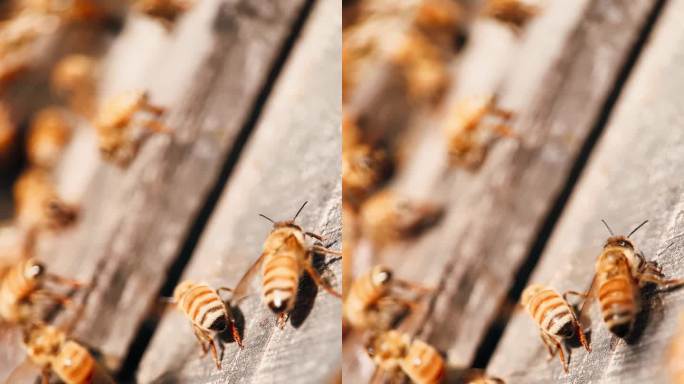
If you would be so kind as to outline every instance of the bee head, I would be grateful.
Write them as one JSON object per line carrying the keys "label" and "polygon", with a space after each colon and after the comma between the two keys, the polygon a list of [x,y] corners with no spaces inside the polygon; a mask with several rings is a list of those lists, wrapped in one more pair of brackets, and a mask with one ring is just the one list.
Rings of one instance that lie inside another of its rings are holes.
{"label": "bee head", "polygon": [[384,286],[389,284],[392,280],[392,272],[389,268],[379,265],[374,267],[371,273],[371,280],[374,286]]}
{"label": "bee head", "polygon": [[43,275],[45,271],[45,266],[41,263],[37,261],[33,260],[29,260],[26,264],[24,270],[24,276],[29,279],[36,279]]}
{"label": "bee head", "polygon": [[634,251],[635,247],[631,239],[625,236],[612,236],[607,239],[604,248],[614,247],[627,248]]}
{"label": "bee head", "polygon": [[292,228],[302,232],[302,228],[291,220],[284,220],[286,221],[281,221],[273,223],[273,229],[286,228]]}
{"label": "bee head", "polygon": [[184,294],[190,289],[194,286],[194,283],[190,281],[186,280],[177,285],[173,293],[173,302],[178,303]]}
{"label": "bee head", "polygon": [[540,292],[546,288],[543,285],[539,284],[532,284],[527,287],[526,287],[521,296],[521,300],[520,301],[521,305],[526,306],[532,298]]}

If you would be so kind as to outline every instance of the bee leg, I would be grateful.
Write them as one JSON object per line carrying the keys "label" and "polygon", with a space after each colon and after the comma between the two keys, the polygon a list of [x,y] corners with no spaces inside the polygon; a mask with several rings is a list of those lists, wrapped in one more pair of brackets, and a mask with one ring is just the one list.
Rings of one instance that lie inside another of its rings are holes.
{"label": "bee leg", "polygon": [[417,283],[399,279],[395,279],[394,284],[399,287],[411,291],[416,292],[421,295],[426,295],[431,293],[435,290],[432,288],[430,288]]}
{"label": "bee leg", "polygon": [[656,285],[663,290],[668,290],[681,287],[684,283],[684,279],[665,279],[656,264],[649,264],[646,268],[638,277],[639,281],[639,285],[642,287],[647,284],[651,283]]}
{"label": "bee leg", "polygon": [[213,359],[215,363],[218,370],[222,369],[221,368],[221,363],[218,357],[216,346],[214,341],[205,331],[194,325],[193,326],[197,336],[207,342]]}
{"label": "bee leg", "polygon": [[201,348],[200,357],[204,357],[208,351],[208,348],[205,343],[203,338],[199,332],[196,326],[193,325],[193,332],[196,337]]}
{"label": "bee leg", "polygon": [[337,256],[342,256],[342,253],[338,251],[335,251],[319,245],[314,245],[312,248],[313,251],[317,253],[324,254],[329,254]]}
{"label": "bee leg", "polygon": [[45,277],[46,280],[54,282],[56,284],[68,286],[73,289],[79,289],[84,287],[84,284],[81,282],[76,280],[63,277],[58,275],[50,274],[46,274]]}
{"label": "bee leg", "polygon": [[236,324],[232,318],[231,317],[230,322],[231,331],[233,338],[241,349],[243,349],[244,348],[240,334]]}
{"label": "bee leg", "polygon": [[142,109],[153,114],[157,116],[161,116],[162,115],[166,112],[166,108],[154,105],[150,103],[145,103],[142,107]]}
{"label": "bee leg", "polygon": [[143,122],[142,125],[145,128],[153,132],[160,133],[166,133],[170,132],[170,129],[165,125],[159,122],[158,120],[151,119]]}
{"label": "bee leg", "polygon": [[562,346],[560,342],[554,338],[542,332],[542,338],[549,349],[550,352],[553,349],[555,352],[552,353],[552,357],[556,352],[559,354],[559,358],[563,367],[564,372],[568,373],[568,366]]}
{"label": "bee leg", "polygon": [[342,295],[336,291],[333,288],[328,281],[324,280],[312,265],[310,261],[304,263],[304,269],[314,281],[317,285],[321,287],[330,294],[341,299]]}
{"label": "bee leg", "polygon": [[277,319],[277,325],[279,329],[283,330],[289,318],[289,313],[283,312],[282,312],[278,314]]}
{"label": "bee leg", "polygon": [[305,236],[306,235],[315,239],[321,242],[324,242],[324,240],[322,236],[312,232],[305,232]]}
{"label": "bee leg", "polygon": [[41,384],[49,384],[50,376],[50,374],[51,372],[49,367],[46,367],[41,370]]}
{"label": "bee leg", "polygon": [[40,290],[33,292],[29,297],[29,301],[34,302],[42,297],[42,298],[50,300],[55,302],[64,307],[71,307],[74,305],[72,300],[69,297],[48,291],[44,290]]}
{"label": "bee leg", "polygon": [[578,334],[581,345],[589,352],[593,351],[592,350],[591,347],[588,342],[585,334],[581,324],[575,317],[574,319],[574,315],[573,313],[574,322],[576,330],[577,335]]}

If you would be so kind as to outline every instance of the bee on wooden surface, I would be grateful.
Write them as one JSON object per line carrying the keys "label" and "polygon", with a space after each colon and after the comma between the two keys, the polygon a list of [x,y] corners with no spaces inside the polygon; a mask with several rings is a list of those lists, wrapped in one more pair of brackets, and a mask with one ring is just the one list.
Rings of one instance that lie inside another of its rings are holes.
{"label": "bee on wooden surface", "polygon": [[[345,318],[353,328],[360,329],[385,330],[392,326],[396,315],[416,307],[418,298],[432,291],[415,283],[393,277],[393,272],[387,267],[378,265],[357,278],[352,284],[343,306],[343,310]],[[410,298],[404,297],[407,293],[415,297]]]}
{"label": "bee on wooden surface", "polygon": [[134,9],[160,22],[167,30],[171,28],[178,17],[189,10],[193,5],[195,1],[193,0],[138,0],[133,4]]}
{"label": "bee on wooden surface", "polygon": [[667,364],[672,382],[674,384],[684,384],[684,314],[680,316],[679,327],[669,347],[667,358]]}
{"label": "bee on wooden surface", "polygon": [[49,174],[44,170],[37,168],[30,168],[22,173],[14,185],[13,190],[15,205],[16,220],[21,227],[29,229],[45,229],[58,230],[72,225],[78,217],[78,207],[67,203],[59,196]]}
{"label": "bee on wooden surface", "polygon": [[63,58],[57,63],[52,71],[51,80],[51,85],[54,92],[58,95],[65,97],[68,101],[71,109],[89,118],[93,115],[95,108],[96,90],[96,86],[98,66],[97,62],[94,58],[87,55],[79,54],[72,54]]}
{"label": "bee on wooden surface", "polygon": [[66,146],[71,138],[72,132],[72,124],[63,110],[56,107],[48,107],[38,112],[33,119],[29,130],[26,144],[27,148],[26,152],[28,159],[31,164],[42,168],[49,169],[53,168],[57,163]]}
{"label": "bee on wooden surface", "polygon": [[624,337],[630,332],[637,314],[640,310],[640,293],[642,288],[650,284],[665,290],[676,288],[684,285],[684,279],[666,279],[657,263],[653,261],[647,261],[630,238],[635,232],[649,221],[644,221],[626,236],[616,236],[606,222],[602,220],[611,235],[607,240],[595,264],[595,274],[587,294],[578,294],[587,297],[580,312],[584,313],[589,307],[594,298],[598,300],[603,321],[610,332],[619,337]]}
{"label": "bee on wooden surface", "polygon": [[346,201],[351,202],[356,204],[364,199],[390,175],[390,166],[389,159],[386,153],[383,149],[373,147],[366,144],[359,144],[355,146],[347,148],[342,152],[342,175],[343,195]]}
{"label": "bee on wooden surface", "polygon": [[33,13],[22,13],[4,21],[0,21],[0,84],[12,79],[25,70],[44,52],[43,48],[47,38],[57,30],[59,23],[55,17]]}
{"label": "bee on wooden surface", "polygon": [[46,272],[45,265],[31,258],[20,262],[7,270],[0,281],[0,317],[5,321],[12,323],[20,323],[32,318],[35,314],[35,303],[41,300],[50,300],[62,305],[69,305],[72,301],[66,296],[55,292],[46,286],[49,284],[62,286],[74,289],[80,288],[82,284],[76,281],[52,274]]}
{"label": "bee on wooden surface", "polygon": [[484,10],[484,15],[495,19],[503,23],[510,25],[516,32],[523,28],[527,22],[539,12],[539,8],[531,2],[524,0],[488,0]]}
{"label": "bee on wooden surface", "polygon": [[403,43],[393,56],[392,61],[400,68],[406,82],[407,92],[411,99],[420,101],[424,100],[437,101],[445,91],[449,81],[449,74],[447,70],[445,53],[434,43],[421,34],[415,31],[407,34]]}
{"label": "bee on wooden surface", "polygon": [[56,327],[35,322],[24,328],[23,345],[28,357],[27,363],[19,366],[11,375],[8,382],[21,381],[17,378],[22,376],[35,377],[36,367],[40,368],[43,383],[49,383],[52,372],[62,382],[69,384],[83,384],[90,383],[97,384],[114,383],[113,379],[97,361],[88,349],[77,341],[69,338],[66,332]]}
{"label": "bee on wooden surface", "polygon": [[[472,170],[478,168],[484,161],[490,145],[499,137],[516,137],[508,124],[513,116],[512,112],[497,107],[495,97],[491,95],[469,97],[458,102],[448,113],[444,125],[450,161],[454,164],[466,167]],[[493,122],[484,122],[489,118],[494,118]]]}
{"label": "bee on wooden surface", "polygon": [[294,308],[300,277],[303,273],[307,273],[316,284],[335,297],[342,297],[318,272],[313,264],[313,257],[315,253],[324,253],[336,255],[342,255],[321,245],[311,245],[306,241],[307,236],[322,242],[322,237],[314,233],[305,231],[294,222],[308,202],[305,202],[300,208],[292,219],[276,222],[263,215],[259,215],[273,223],[273,229],[265,241],[262,254],[241,279],[236,287],[234,296],[236,302],[247,296],[247,291],[252,280],[257,274],[261,274],[261,294],[262,302],[268,306],[278,317],[278,326],[283,329],[289,312]]}
{"label": "bee on wooden surface", "polygon": [[558,352],[564,371],[568,373],[568,364],[564,356],[562,340],[574,337],[579,337],[580,342],[587,351],[592,351],[587,341],[581,325],[570,306],[564,298],[553,290],[542,285],[538,284],[532,284],[523,291],[521,298],[521,303],[537,324],[541,332],[541,336],[542,340],[546,346],[552,358]]}
{"label": "bee on wooden surface", "polygon": [[209,349],[218,370],[222,369],[213,338],[214,333],[225,331],[229,326],[233,337],[239,347],[243,347],[241,337],[230,310],[224,303],[219,293],[221,290],[231,291],[227,288],[221,288],[214,290],[205,284],[188,281],[184,281],[175,288],[173,295],[173,301],[178,309],[186,315],[192,324],[193,331],[205,355]]}
{"label": "bee on wooden surface", "polygon": [[363,235],[369,239],[378,246],[383,246],[396,241],[402,240],[416,236],[429,227],[435,224],[441,217],[443,213],[443,208],[431,203],[411,200],[403,197],[389,190],[384,190],[374,194],[363,203],[360,209],[360,221]]}
{"label": "bee on wooden surface", "polygon": [[423,341],[416,339],[412,339],[410,335],[394,330],[372,334],[366,344],[366,351],[381,372],[388,373],[396,377],[402,373],[409,377],[413,383],[422,384],[436,384],[442,382],[445,375],[445,360],[436,349]]}
{"label": "bee on wooden surface", "polygon": [[168,129],[159,120],[166,110],[150,103],[148,93],[139,91],[131,91],[120,94],[106,102],[100,110],[95,121],[95,125],[98,134],[100,150],[104,159],[122,167],[127,167],[135,157],[142,142],[151,132],[166,133]]}

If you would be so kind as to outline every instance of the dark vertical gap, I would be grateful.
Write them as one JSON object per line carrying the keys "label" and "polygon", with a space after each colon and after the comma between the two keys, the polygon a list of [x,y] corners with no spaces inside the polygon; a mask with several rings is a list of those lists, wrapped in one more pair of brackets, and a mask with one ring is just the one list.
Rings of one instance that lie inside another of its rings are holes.
{"label": "dark vertical gap", "polygon": [[541,257],[545,247],[586,165],[594,147],[600,137],[641,52],[650,35],[667,0],[659,0],[651,11],[624,63],[616,79],[612,91],[608,94],[601,110],[586,140],[583,145],[564,185],[556,200],[535,237],[535,241],[524,261],[515,275],[514,281],[491,324],[486,331],[485,335],[477,349],[472,366],[485,369],[494,353],[513,312],[513,307],[508,303],[517,303],[534,269]]}
{"label": "dark vertical gap", "polygon": [[[234,143],[225,160],[218,177],[199,212],[198,212],[178,254],[174,262],[169,268],[166,279],[157,297],[170,297],[184,270],[191,258],[203,232],[241,155],[245,145],[258,122],[266,103],[281,72],[312,10],[315,0],[307,0],[293,24],[289,34],[282,44],[262,88],[255,101],[251,111],[239,132]],[[159,324],[160,318],[158,313],[151,313],[142,321],[129,347],[128,353],[123,362],[117,376],[118,381],[124,383],[134,382],[136,373],[143,356]]]}

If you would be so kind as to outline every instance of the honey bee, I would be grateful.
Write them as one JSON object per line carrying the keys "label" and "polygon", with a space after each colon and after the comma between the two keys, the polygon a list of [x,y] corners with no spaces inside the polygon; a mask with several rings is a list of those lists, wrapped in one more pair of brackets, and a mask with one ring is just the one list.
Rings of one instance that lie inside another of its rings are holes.
{"label": "honey bee", "polygon": [[594,298],[598,299],[603,320],[609,331],[618,337],[624,337],[630,332],[636,316],[640,309],[640,290],[647,285],[655,285],[665,290],[681,287],[684,283],[683,279],[666,279],[657,263],[653,261],[647,261],[630,238],[639,229],[649,221],[644,221],[626,236],[616,236],[606,222],[602,220],[611,235],[607,240],[595,264],[595,274],[587,294],[579,294],[586,297],[581,312],[585,312]]}
{"label": "honey bee", "polygon": [[673,384],[684,384],[684,315],[680,316],[679,328],[670,346],[667,358],[669,358],[667,362],[671,379]]}
{"label": "honey bee", "polygon": [[58,194],[55,187],[46,171],[35,167],[24,171],[15,184],[13,190],[14,194],[16,217],[17,222],[21,227],[29,229],[45,229],[58,230],[72,225],[78,217],[78,206],[66,203]]}
{"label": "honey bee", "polygon": [[113,379],[97,361],[85,346],[69,338],[66,332],[56,327],[35,322],[24,328],[23,345],[28,357],[27,362],[32,365],[22,365],[13,372],[8,382],[13,382],[14,378],[25,370],[27,370],[26,374],[33,374],[34,366],[41,368],[42,382],[46,384],[50,381],[51,372],[55,374],[61,381],[67,384],[106,383],[114,383]]}
{"label": "honey bee", "polygon": [[360,202],[380,184],[386,179],[390,172],[389,160],[387,154],[383,149],[375,148],[366,144],[360,144],[353,147],[347,148],[342,152],[342,177],[343,193],[345,201],[354,202]]}
{"label": "honey bee", "polygon": [[43,44],[49,36],[57,30],[59,23],[57,19],[53,17],[41,14],[33,13],[22,13],[4,21],[0,21],[0,84],[10,80],[29,67],[42,53]]}
{"label": "honey bee", "polygon": [[[449,113],[445,121],[444,127],[450,159],[452,163],[471,169],[476,169],[483,163],[488,149],[495,139],[494,135],[501,137],[516,137],[508,124],[513,116],[512,112],[497,107],[495,97],[491,95],[469,97],[458,102]],[[495,119],[493,123],[488,123],[483,127],[483,120],[490,117]]]}
{"label": "honey bee", "polygon": [[419,296],[429,293],[431,290],[414,283],[394,278],[392,272],[388,267],[377,265],[354,281],[344,302],[343,309],[345,318],[352,327],[359,329],[385,330],[392,325],[393,315],[415,307],[416,299],[403,298],[398,290],[414,293]]}
{"label": "honey bee", "polygon": [[446,59],[444,53],[436,44],[428,39],[423,34],[413,31],[406,35],[403,43],[395,53],[392,58],[392,62],[400,68],[406,82],[408,96],[413,100],[428,100],[437,101],[445,91],[449,81],[449,76],[446,65]]}
{"label": "honey bee", "polygon": [[592,351],[587,341],[581,325],[567,301],[553,290],[542,285],[538,284],[532,284],[523,291],[521,298],[521,303],[540,328],[542,340],[546,346],[551,357],[558,353],[565,372],[568,372],[568,364],[565,358],[561,340],[575,337],[579,337],[580,342],[587,351]]}
{"label": "honey bee", "polygon": [[522,0],[488,0],[484,10],[484,15],[495,19],[503,23],[510,25],[516,32],[523,28],[527,22],[539,12],[539,8],[535,5],[528,1]]}
{"label": "honey bee", "polygon": [[150,132],[166,133],[169,129],[157,120],[164,114],[166,109],[150,104],[148,93],[139,91],[131,91],[120,94],[106,102],[98,114],[95,123],[98,135],[100,150],[104,159],[125,168],[135,157],[142,142]]}
{"label": "honey bee", "polygon": [[21,323],[35,316],[35,303],[40,300],[50,300],[62,305],[68,306],[72,303],[67,296],[54,292],[46,287],[47,283],[77,289],[83,285],[79,282],[46,272],[45,265],[31,258],[16,264],[5,272],[0,282],[0,317],[5,321],[12,323]]}
{"label": "honey bee", "polygon": [[322,242],[322,237],[312,232],[306,232],[294,222],[308,202],[305,202],[300,208],[292,219],[276,222],[265,216],[259,215],[273,223],[273,229],[265,241],[262,254],[241,279],[235,289],[234,297],[236,302],[247,296],[248,288],[253,278],[260,272],[262,285],[261,294],[262,302],[268,306],[278,317],[278,327],[284,328],[289,312],[294,308],[299,280],[303,272],[307,273],[316,284],[335,297],[342,298],[341,294],[335,291],[331,285],[318,273],[313,264],[313,257],[315,253],[325,253],[341,256],[339,252],[331,250],[321,245],[309,245],[306,240],[307,236]]}
{"label": "honey bee", "polygon": [[96,85],[98,64],[96,60],[90,56],[79,54],[72,54],[61,59],[55,66],[52,72],[51,79],[51,84],[55,93],[68,99],[71,109],[80,113],[87,117],[91,117],[95,108]]}
{"label": "honey bee", "polygon": [[226,306],[218,293],[223,290],[230,291],[230,289],[224,287],[214,290],[205,284],[188,281],[184,281],[175,288],[173,295],[173,301],[179,310],[183,312],[191,322],[194,334],[201,346],[203,355],[210,350],[217,369],[221,370],[221,365],[213,339],[212,334],[223,331],[230,327],[234,339],[239,346],[243,347],[242,340],[229,307]]}
{"label": "honey bee", "polygon": [[394,330],[372,334],[365,345],[368,354],[380,370],[395,376],[402,373],[409,377],[412,382],[418,384],[434,384],[442,382],[446,371],[446,365],[444,359],[436,349],[423,341],[416,339],[412,339],[410,335]]}
{"label": "honey bee", "polygon": [[27,139],[27,155],[29,160],[32,165],[47,169],[51,169],[55,166],[71,137],[72,133],[72,128],[71,123],[63,110],[56,107],[48,107],[38,112],[32,122]]}
{"label": "honey bee", "polygon": [[458,26],[462,23],[463,11],[459,3],[449,0],[422,0],[418,7],[415,18],[415,25],[424,33],[433,39],[442,40],[442,44],[446,44],[448,39],[453,36]]}
{"label": "honey bee", "polygon": [[193,6],[194,2],[193,0],[137,0],[134,4],[134,9],[160,22],[165,28],[170,29],[173,25],[176,19],[182,14],[189,10]]}
{"label": "honey bee", "polygon": [[374,194],[363,203],[360,209],[360,220],[362,233],[377,246],[383,246],[396,241],[416,236],[439,220],[443,213],[443,209],[435,204],[407,199],[389,190],[384,190]]}

